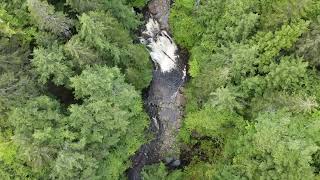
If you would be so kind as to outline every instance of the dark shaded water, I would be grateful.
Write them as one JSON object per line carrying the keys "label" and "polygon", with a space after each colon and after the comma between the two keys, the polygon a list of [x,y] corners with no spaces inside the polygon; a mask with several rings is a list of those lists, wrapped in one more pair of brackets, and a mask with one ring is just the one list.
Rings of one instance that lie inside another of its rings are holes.
{"label": "dark shaded water", "polygon": [[[165,39],[162,37],[158,37],[162,34],[169,34],[168,19],[171,1],[169,0],[151,0],[148,5],[147,11],[145,15],[147,23],[149,18],[155,19],[160,25],[159,32],[155,32],[154,35],[142,35],[144,43],[149,47],[151,56],[156,68],[153,71],[153,78],[145,100],[145,106],[151,121],[150,130],[154,135],[155,138],[147,144],[143,145],[132,159],[132,167],[128,172],[128,178],[131,180],[136,180],[141,179],[141,172],[144,166],[164,161],[168,166],[180,166],[179,153],[179,146],[176,140],[177,135],[181,126],[185,101],[181,89],[185,83],[186,75],[186,60],[177,48],[175,51],[175,58],[169,58],[175,63],[175,67],[169,71],[164,72],[161,68],[167,64],[162,61],[168,61],[167,55],[171,57],[169,52],[173,49],[166,48],[169,41],[175,45],[171,38]],[[159,50],[154,48],[159,44],[160,52],[155,55],[154,52]],[[167,42],[161,42],[162,40]]]}

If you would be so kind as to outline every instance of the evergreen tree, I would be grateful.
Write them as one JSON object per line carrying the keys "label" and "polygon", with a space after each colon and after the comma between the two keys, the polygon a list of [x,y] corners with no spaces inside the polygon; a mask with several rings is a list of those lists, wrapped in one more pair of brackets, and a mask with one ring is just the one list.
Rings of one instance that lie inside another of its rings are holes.
{"label": "evergreen tree", "polygon": [[[58,156],[57,163],[54,170],[55,177],[64,178],[77,178],[96,177],[100,179],[117,179],[128,167],[128,162],[129,158],[140,146],[144,142],[143,137],[143,132],[146,125],[146,116],[143,112],[140,97],[133,87],[124,82],[124,78],[117,68],[93,67],[82,72],[82,74],[71,79],[71,85],[75,90],[76,97],[83,100],[83,105],[72,105],[69,110],[71,114],[66,120],[72,134],[70,141],[67,145],[69,151],[64,151]],[[64,171],[68,169],[71,171]],[[74,154],[75,152],[80,154]]]}
{"label": "evergreen tree", "polygon": [[126,74],[127,81],[135,86],[138,90],[145,88],[149,83],[151,79],[151,64],[146,50],[143,46],[134,44],[129,32],[123,28],[116,18],[112,17],[110,13],[96,12],[89,12],[89,14],[83,14],[80,18],[81,27],[78,35],[74,36],[66,45],[66,50],[79,65],[84,64],[79,68],[82,69],[86,63],[86,65],[101,64],[111,66],[117,66],[121,68],[122,72]]}
{"label": "evergreen tree", "polygon": [[[127,1],[125,0],[107,0],[109,1],[101,0],[67,0],[67,4],[69,5],[78,12],[81,13],[86,13],[90,11],[96,11],[98,12],[102,10],[105,11],[109,11],[112,15],[114,17],[128,30],[134,30],[139,25],[139,21],[137,19],[136,14],[132,11],[132,7],[129,6]],[[146,2],[143,0],[129,0],[131,4],[139,6],[141,6]]]}
{"label": "evergreen tree", "polygon": [[[116,179],[122,175],[129,165],[129,159],[140,146],[145,142],[143,132],[147,125],[147,117],[142,108],[141,98],[131,85],[125,84],[123,76],[117,68],[95,67],[83,71],[82,74],[71,79],[71,85],[75,90],[75,96],[84,102],[80,105],[72,105],[67,114],[62,108],[58,102],[46,96],[42,96],[29,101],[26,105],[14,109],[10,114],[9,120],[14,128],[14,134],[13,139],[14,145],[17,149],[14,155],[18,162],[24,163],[31,169],[30,176],[41,178],[49,177],[55,179],[84,179],[88,178],[107,179]],[[13,171],[18,171],[13,163]]]}
{"label": "evergreen tree", "polygon": [[296,54],[303,58],[309,62],[310,62],[310,65],[318,67],[320,63],[318,51],[320,44],[320,30],[319,32],[320,23],[319,25],[320,19],[317,19],[311,23],[309,27],[310,30],[309,31],[304,33],[302,37],[303,38],[300,38],[296,46],[297,48]]}
{"label": "evergreen tree", "polygon": [[67,84],[70,77],[72,77],[74,73],[72,70],[72,63],[70,60],[68,61],[63,52],[63,48],[56,43],[54,43],[51,48],[44,49],[46,48],[38,47],[40,48],[34,50],[34,57],[32,61],[32,65],[35,67],[35,71],[39,74],[39,81],[44,84],[51,80],[57,85],[60,85]]}
{"label": "evergreen tree", "polygon": [[73,24],[72,20],[66,17],[66,15],[61,12],[55,12],[54,8],[51,4],[50,6],[46,1],[34,0],[27,0],[28,4],[28,8],[31,14],[31,16],[33,20],[36,24],[39,29],[49,31],[57,35],[68,38],[72,35],[71,29],[73,25]]}
{"label": "evergreen tree", "polygon": [[[192,78],[186,89],[187,103],[187,117],[181,132],[181,136],[185,143],[190,163],[183,171],[183,179],[189,179],[200,177],[207,179],[313,179],[317,176],[318,148],[317,138],[309,134],[309,130],[317,126],[316,120],[309,116],[318,110],[318,85],[317,81],[318,73],[311,69],[306,60],[317,67],[316,50],[317,44],[316,21],[318,5],[316,1],[249,1],[245,0],[237,1],[222,1],[216,0],[202,1],[194,6],[191,1],[176,1],[171,18],[174,35],[181,44],[189,49],[191,55],[189,65]],[[191,26],[187,28],[183,26],[184,19],[189,19],[191,25],[193,21],[199,26]],[[200,38],[185,38],[184,34],[193,37],[193,31],[200,31]],[[236,117],[242,120],[236,125]],[[230,132],[234,135],[226,135],[225,132]],[[285,126],[279,125],[286,122]],[[231,128],[226,131],[225,127]]]}

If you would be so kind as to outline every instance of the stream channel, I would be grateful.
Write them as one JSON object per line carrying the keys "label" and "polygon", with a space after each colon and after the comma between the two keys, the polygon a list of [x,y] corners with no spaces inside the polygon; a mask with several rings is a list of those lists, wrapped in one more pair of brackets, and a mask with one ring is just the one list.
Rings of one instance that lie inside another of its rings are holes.
{"label": "stream channel", "polygon": [[151,122],[149,130],[154,134],[154,139],[142,146],[132,159],[132,166],[128,173],[129,180],[141,180],[141,172],[144,166],[160,162],[164,162],[168,167],[176,167],[180,165],[179,154],[179,146],[176,138],[182,123],[185,100],[181,91],[186,80],[186,58],[175,43],[171,37],[168,21],[170,10],[171,0],[150,0],[145,11],[144,16],[146,24],[141,31],[140,38],[140,42],[147,47],[154,66],[153,73],[153,77],[144,101],[146,110],[150,117]]}

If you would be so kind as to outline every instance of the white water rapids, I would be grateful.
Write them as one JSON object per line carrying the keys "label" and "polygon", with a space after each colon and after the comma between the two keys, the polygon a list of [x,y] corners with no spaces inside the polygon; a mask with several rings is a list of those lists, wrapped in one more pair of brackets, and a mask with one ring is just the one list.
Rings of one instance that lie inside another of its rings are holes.
{"label": "white water rapids", "polygon": [[[149,87],[145,102],[146,111],[148,112],[151,121],[149,130],[156,136],[151,141],[143,145],[133,158],[132,161],[132,166],[128,173],[129,180],[141,180],[141,175],[140,174],[144,166],[164,161],[168,167],[176,167],[180,165],[179,154],[179,147],[176,138],[182,123],[184,108],[184,97],[181,91],[181,89],[185,82],[187,74],[187,71],[185,59],[185,54],[181,53],[165,27],[169,25],[159,23],[163,14],[168,15],[170,1],[168,0],[151,0],[149,6],[149,11],[154,13],[148,17],[145,27],[139,39],[142,44],[146,45],[151,58],[154,63],[155,67],[153,70],[153,78]],[[168,9],[164,8],[159,8],[159,4],[163,5],[167,5]]]}
{"label": "white water rapids", "polygon": [[142,33],[143,37],[140,38],[140,42],[148,47],[151,58],[156,65],[156,69],[160,67],[162,73],[171,72],[175,67],[176,69],[176,64],[177,60],[179,57],[176,53],[178,49],[177,46],[172,39],[168,34],[167,31],[163,30],[160,29],[160,25],[157,21],[152,18],[149,18],[147,25],[146,23],[146,28]]}

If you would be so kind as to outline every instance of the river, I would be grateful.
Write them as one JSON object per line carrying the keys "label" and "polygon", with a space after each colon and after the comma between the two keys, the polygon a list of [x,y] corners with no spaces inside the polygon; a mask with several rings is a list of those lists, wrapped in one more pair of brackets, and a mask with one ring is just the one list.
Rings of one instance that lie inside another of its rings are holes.
{"label": "river", "polygon": [[147,144],[143,145],[132,159],[132,166],[128,173],[129,180],[137,180],[141,179],[141,172],[144,166],[160,162],[164,162],[168,166],[180,166],[179,153],[179,145],[176,138],[182,123],[185,102],[182,90],[186,80],[186,60],[171,36],[168,21],[170,10],[171,0],[151,0],[148,4],[144,15],[146,24],[141,33],[140,42],[145,45],[149,51],[151,59],[154,65],[153,74],[153,78],[150,85],[144,102],[151,121],[149,130],[154,134],[154,139]]}

